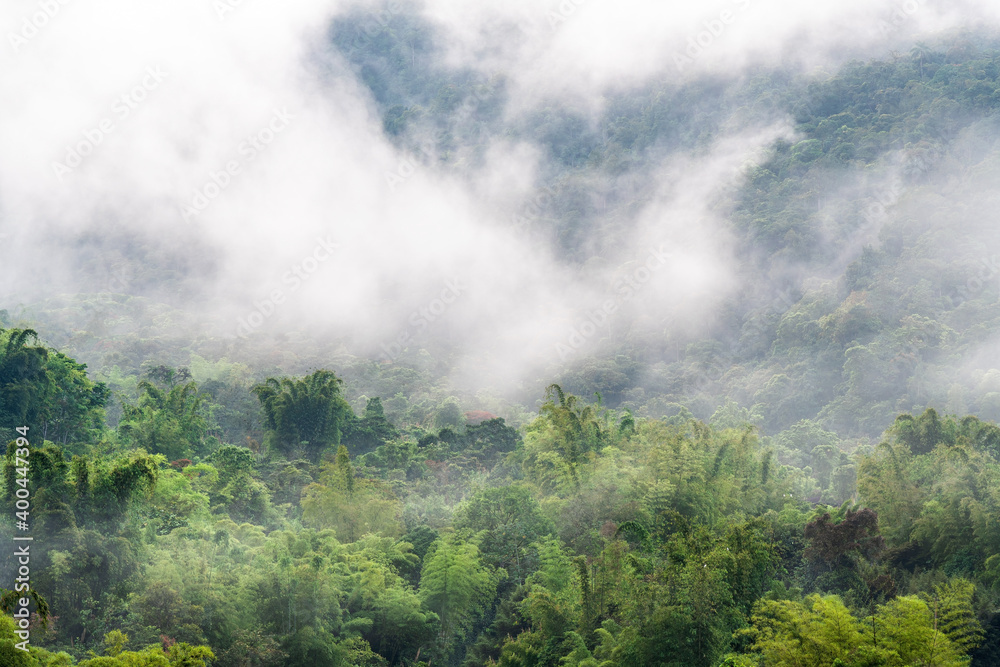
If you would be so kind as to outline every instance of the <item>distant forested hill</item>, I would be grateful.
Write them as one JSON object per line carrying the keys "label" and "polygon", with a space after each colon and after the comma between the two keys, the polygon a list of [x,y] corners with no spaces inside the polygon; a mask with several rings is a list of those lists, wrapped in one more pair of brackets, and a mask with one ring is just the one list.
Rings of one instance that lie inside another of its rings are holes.
{"label": "distant forested hill", "polygon": [[353,64],[383,113],[387,132],[435,154],[443,168],[459,169],[497,134],[521,136],[544,147],[550,158],[546,184],[554,196],[541,214],[511,220],[540,228],[580,263],[612,250],[626,232],[627,215],[654,194],[656,162],[676,151],[698,152],[725,128],[786,117],[793,119],[797,142],[780,142],[766,161],[748,166],[743,187],[720,195],[718,203],[739,241],[745,287],[710,340],[675,339],[669,322],[652,322],[608,335],[597,355],[560,374],[563,384],[584,396],[599,391],[608,402],[651,416],[675,413],[683,406],[704,419],[731,398],[772,435],[807,419],[845,436],[875,436],[890,423],[894,412],[928,406],[1000,419],[1000,375],[991,352],[999,344],[1000,238],[995,227],[1000,56],[995,40],[969,32],[875,61],[851,63],[834,72],[809,76],[765,69],[743,79],[699,78],[686,83],[655,83],[609,96],[600,118],[588,118],[553,101],[510,118],[501,114],[505,77],[450,70],[437,64],[429,28],[398,14],[363,39],[348,20],[333,27],[333,42]]}
{"label": "distant forested hill", "polygon": [[[875,61],[849,63],[836,72],[808,75],[765,69],[741,79],[695,78],[685,83],[666,81],[608,95],[599,118],[551,100],[513,115],[505,111],[507,82],[502,71],[488,75],[445,67],[432,28],[404,11],[361,26],[362,17],[337,21],[330,31],[331,56],[347,57],[383,116],[386,134],[434,168],[458,174],[497,136],[519,137],[543,147],[548,155],[539,188],[542,204],[509,211],[510,225],[541,233],[581,268],[614,255],[629,232],[629,217],[656,193],[659,162],[672,155],[705,151],[716,136],[735,127],[791,119],[796,140],[779,142],[767,158],[747,165],[741,187],[718,193],[715,205],[735,236],[742,289],[725,307],[710,337],[692,338],[667,321],[643,318],[610,331],[583,356],[550,366],[546,374],[581,396],[600,392],[606,404],[655,418],[689,411],[703,420],[729,404],[771,435],[811,424],[847,438],[876,437],[899,411],[936,409],[1000,419],[1000,370],[996,367],[1000,237],[993,222],[997,184],[998,51],[994,42],[979,34],[959,34]],[[211,262],[177,272],[170,251],[130,246],[112,265],[125,280],[94,271],[90,292],[12,309],[11,322],[42,325],[50,341],[68,348],[100,374],[135,366],[149,356],[174,365],[188,364],[190,353],[251,363],[266,355],[273,368],[296,373],[353,352],[314,336],[244,342],[207,337],[183,340],[195,321],[161,304],[155,284],[196,291]],[[367,375],[416,373],[425,388],[448,376],[452,359],[447,340],[429,340],[402,352],[390,369],[370,364]],[[547,381],[540,378],[478,406],[472,392],[461,397],[468,407],[519,412],[518,404],[530,406]],[[358,389],[371,394],[379,382],[373,380]]]}

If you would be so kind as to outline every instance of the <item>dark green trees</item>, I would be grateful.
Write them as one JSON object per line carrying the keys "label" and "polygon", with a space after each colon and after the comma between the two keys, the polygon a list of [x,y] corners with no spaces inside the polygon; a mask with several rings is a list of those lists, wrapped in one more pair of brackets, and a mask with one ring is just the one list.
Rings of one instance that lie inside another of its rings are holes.
{"label": "dark green trees", "polygon": [[381,398],[375,397],[367,400],[366,406],[363,414],[360,418],[349,418],[342,427],[344,444],[348,445],[352,453],[357,456],[374,450],[399,436],[398,432],[385,417]]}
{"label": "dark green trees", "polygon": [[29,341],[37,341],[37,333],[31,329],[20,330],[0,331],[0,426],[9,429],[24,425],[36,419],[40,410],[38,399],[40,386],[44,386],[45,374],[45,366],[48,356],[47,350],[41,347],[27,345]]}
{"label": "dark green trees", "polygon": [[19,426],[30,426],[36,429],[32,435],[65,445],[84,440],[103,423],[105,406],[110,394],[105,384],[92,382],[86,375],[86,365],[78,363],[61,353],[41,346],[28,344],[38,340],[36,332],[30,329],[0,330],[0,436],[8,437],[11,433],[3,433]]}
{"label": "dark green trees", "polygon": [[288,378],[269,378],[262,384],[255,386],[252,391],[259,399],[265,414],[267,433],[267,443],[272,449],[288,456],[299,453],[315,461],[326,447],[340,444],[342,429],[353,413],[339,390],[342,382],[332,371],[319,370],[304,378],[295,380]]}

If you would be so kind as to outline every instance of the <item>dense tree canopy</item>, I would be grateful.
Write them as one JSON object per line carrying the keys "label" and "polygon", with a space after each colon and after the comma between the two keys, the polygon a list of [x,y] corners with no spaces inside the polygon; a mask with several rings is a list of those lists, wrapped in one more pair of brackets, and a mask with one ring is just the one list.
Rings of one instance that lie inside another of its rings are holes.
{"label": "dense tree canopy", "polygon": [[[997,426],[973,416],[901,413],[877,446],[845,451],[832,433],[806,420],[779,438],[764,437],[737,406],[718,411],[711,426],[689,417],[648,419],[586,401],[553,384],[522,430],[494,417],[466,422],[393,425],[378,400],[366,397],[363,417],[354,417],[337,376],[326,370],[256,385],[268,447],[256,447],[252,430],[244,444],[220,443],[211,436],[214,395],[200,392],[194,379],[164,366],[136,382],[137,402],[125,401],[118,426],[97,425],[92,443],[74,453],[29,431],[32,519],[40,534],[33,586],[52,623],[36,627],[32,653],[4,651],[25,665],[260,665],[574,665],[587,666],[833,664],[987,664],[1000,650],[996,605],[1000,594]],[[24,449],[11,440],[3,465],[5,506],[14,512]],[[809,495],[840,483],[850,498],[838,507],[808,501]],[[336,441],[342,426],[360,455]],[[51,407],[42,401],[36,420]]]}

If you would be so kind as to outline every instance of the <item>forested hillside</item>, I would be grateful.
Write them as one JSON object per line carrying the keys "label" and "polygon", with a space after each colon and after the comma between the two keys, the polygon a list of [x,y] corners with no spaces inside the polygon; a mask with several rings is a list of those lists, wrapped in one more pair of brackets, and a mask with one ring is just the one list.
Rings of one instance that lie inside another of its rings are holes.
{"label": "forested hillside", "polygon": [[666,154],[706,151],[713,138],[734,123],[746,126],[788,116],[795,120],[796,142],[777,141],[771,154],[745,166],[745,181],[739,189],[717,193],[713,207],[727,215],[739,249],[745,286],[730,303],[709,340],[678,333],[672,322],[639,316],[627,327],[609,329],[589,351],[595,356],[568,370],[556,369],[563,384],[585,396],[599,390],[609,402],[655,418],[685,408],[706,420],[726,396],[751,411],[752,421],[774,434],[808,419],[846,437],[877,437],[898,411],[933,405],[1000,419],[999,395],[988,360],[979,358],[995,342],[999,277],[994,250],[997,236],[990,212],[996,210],[998,58],[995,41],[970,32],[873,62],[854,62],[825,77],[766,70],[735,81],[721,76],[684,83],[668,80],[611,97],[594,123],[555,105],[511,120],[500,116],[504,88],[501,74],[487,80],[410,64],[407,45],[429,43],[419,27],[400,15],[375,38],[347,50],[384,114],[386,128],[402,142],[434,141],[423,150],[458,170],[499,133],[527,136],[547,149],[551,171],[544,180],[546,198],[511,215],[512,224],[539,227],[585,268],[627,239],[629,219],[660,187],[655,166]]}
{"label": "forested hillside", "polygon": [[[346,400],[343,380],[322,369],[303,377],[270,377],[248,387],[240,373],[198,384],[188,368],[151,367],[138,378],[134,401],[121,394],[117,427],[107,426],[108,385],[88,379],[86,366],[39,344],[32,330],[3,330],[0,363],[3,427],[11,435],[4,467],[4,505],[13,516],[22,456],[29,458],[33,532],[33,588],[48,604],[47,618],[34,616],[31,654],[15,650],[14,624],[5,619],[0,649],[8,665],[245,665],[681,665],[843,664],[989,665],[1000,657],[1000,531],[1000,427],[973,416],[899,415],[878,445],[844,452],[830,432],[799,426],[779,441],[746,422],[712,427],[689,417],[643,418],[548,387],[538,412],[521,430],[484,411],[465,412],[452,400],[419,422],[390,421],[378,396],[356,412]],[[27,451],[13,429],[30,422]],[[6,582],[15,579],[15,563],[0,564]],[[14,527],[5,522],[1,537],[10,540]]]}
{"label": "forested hillside", "polygon": [[[20,651],[17,620],[0,616],[0,667],[483,667],[752,667],[987,666],[1000,664],[1000,234],[995,221],[1000,185],[1000,38],[983,26],[947,32],[876,57],[807,69],[794,65],[664,74],[613,86],[596,102],[554,92],[525,105],[515,73],[456,65],[440,26],[410,9],[338,13],[308,59],[310,77],[343,96],[345,78],[404,167],[377,174],[385,200],[428,175],[490,201],[487,225],[551,252],[560,269],[538,274],[539,322],[507,311],[521,257],[506,257],[489,290],[457,284],[411,305],[404,276],[386,274],[377,299],[353,310],[330,304],[367,286],[349,281],[287,291],[235,319],[222,290],[233,257],[208,242],[211,227],[146,237],[115,221],[59,236],[51,248],[71,249],[72,265],[34,266],[43,295],[0,286],[0,442],[4,443],[1,542],[14,545],[26,491],[31,502],[31,652]],[[492,168],[500,144],[533,147],[522,173],[528,196],[510,194]],[[0,606],[11,612],[18,560],[0,557]],[[549,326],[550,295],[577,297],[587,306]],[[301,210],[289,207],[267,227],[274,252]],[[475,299],[492,319],[476,327],[464,308]],[[404,312],[379,328],[359,313]],[[723,267],[697,268],[705,247]],[[377,245],[394,242],[383,229],[365,230]],[[414,229],[434,217],[415,205]],[[311,294],[305,309],[278,305]],[[351,249],[328,261],[352,266]],[[432,250],[452,241],[427,234]],[[270,245],[246,262],[267,262]],[[385,271],[402,260],[386,251]]]}

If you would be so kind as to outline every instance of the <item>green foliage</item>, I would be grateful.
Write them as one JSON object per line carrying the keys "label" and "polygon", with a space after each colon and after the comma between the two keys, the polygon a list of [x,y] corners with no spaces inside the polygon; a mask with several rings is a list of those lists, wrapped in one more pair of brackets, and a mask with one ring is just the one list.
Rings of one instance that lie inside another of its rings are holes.
{"label": "green foliage", "polygon": [[[360,421],[345,410],[341,424],[358,439],[338,446],[277,448],[273,429],[270,452],[227,444],[192,462],[120,447],[157,420],[184,416],[169,407],[171,393],[193,419],[211,408],[184,375],[154,368],[139,400],[156,409],[120,426],[118,440],[81,449],[75,456],[51,442],[31,448],[33,515],[41,532],[33,581],[56,621],[44,640],[75,654],[83,667],[160,666],[404,665],[409,663],[594,666],[804,664],[968,665],[968,656],[991,655],[1000,568],[997,564],[1000,467],[996,459],[997,427],[973,417],[901,415],[878,446],[850,453],[849,444],[817,421],[803,420],[768,440],[743,418],[710,426],[689,418],[648,419],[590,404],[554,385],[522,435],[499,418],[429,433],[418,426],[389,427],[379,401],[370,400]],[[289,392],[270,396],[273,409],[296,396],[322,411],[343,400],[339,381],[329,377],[258,385]],[[839,474],[856,465],[859,503],[809,507],[801,498],[815,492],[833,495]],[[4,497],[9,503],[18,491],[15,442],[4,460]],[[72,665],[72,656],[38,651],[30,657],[40,664]],[[279,454],[318,454],[328,452],[319,465]],[[353,459],[349,447],[365,441],[376,447]]]}
{"label": "green foliage", "polygon": [[924,438],[924,430],[913,430],[922,423],[903,414],[889,433],[890,437],[860,461],[858,485],[860,498],[879,513],[887,540],[897,564],[909,568],[927,560],[953,574],[973,571],[981,568],[986,559],[1000,548],[1000,533],[991,518],[1000,510],[1000,500],[994,490],[1000,482],[1000,466],[989,444],[989,439],[980,438],[983,429],[975,418],[960,421],[929,417],[922,424],[937,424],[934,437],[922,441],[935,443],[934,447],[917,446],[917,454],[910,446],[916,437]]}
{"label": "green foliage", "polygon": [[378,533],[397,536],[403,533],[400,521],[401,506],[390,490],[376,480],[357,480],[345,446],[340,445],[335,460],[323,466],[319,482],[310,485],[304,490],[302,499],[303,519],[307,524],[335,530],[338,536],[350,543],[368,533]]}
{"label": "green foliage", "polygon": [[[10,620],[0,618],[0,665],[166,666],[283,667],[290,665],[671,665],[995,665],[1000,659],[1000,427],[1000,374],[990,353],[1000,321],[992,251],[997,165],[995,114],[1000,105],[1000,51],[980,32],[942,37],[939,43],[817,75],[771,67],[737,78],[662,79],[609,91],[593,115],[555,98],[510,114],[504,75],[484,77],[442,61],[434,26],[408,8],[340,13],[328,36],[367,91],[389,139],[410,155],[429,137],[427,169],[468,173],[500,138],[539,146],[543,197],[513,223],[554,242],[561,260],[578,265],[581,285],[629,274],[634,264],[615,265],[627,240],[621,222],[660,197],[662,156],[710,154],[738,111],[740,128],[792,117],[796,136],[748,159],[733,187],[719,188],[708,212],[726,220],[740,289],[724,292],[712,327],[684,327],[649,305],[679,292],[654,280],[641,299],[622,289],[619,316],[591,340],[596,355],[552,367],[503,398],[457,389],[454,349],[431,335],[386,364],[351,356],[339,343],[296,335],[274,341],[171,340],[141,323],[170,321],[176,312],[139,297],[76,295],[0,313],[0,413],[0,437],[9,444],[18,426],[31,425],[32,580],[37,644],[66,652],[16,651]],[[3,508],[10,518],[20,486],[16,443],[8,445],[3,463]],[[148,260],[142,280],[160,284],[176,267]],[[12,322],[31,316],[65,352],[43,346],[34,330]]]}
{"label": "green foliage", "polygon": [[214,452],[211,458],[218,472],[218,476],[211,489],[210,496],[214,510],[227,512],[234,521],[241,522],[251,521],[260,524],[270,523],[274,518],[274,511],[271,503],[269,490],[265,484],[254,478],[254,456],[247,448],[230,445],[224,445]]}
{"label": "green foliage", "polygon": [[34,603],[35,607],[35,611],[40,619],[43,630],[47,625],[50,614],[50,609],[48,603],[36,590],[30,588],[22,591],[4,589],[0,589],[0,610],[5,614],[12,614],[19,605],[20,599],[27,599]]}
{"label": "green foliage", "polygon": [[138,384],[139,400],[136,404],[126,403],[122,406],[123,413],[118,431],[129,444],[156,454],[162,454],[170,460],[180,459],[208,453],[207,422],[203,414],[204,395],[200,394],[196,382],[175,385],[168,389],[161,388],[148,381],[143,381]]}
{"label": "green foliage", "polygon": [[0,428],[12,434],[14,428],[27,425],[35,427],[42,439],[48,439],[62,444],[75,443],[89,438],[101,427],[110,393],[106,385],[92,382],[86,375],[87,366],[76,362],[60,352],[28,343],[38,341],[38,334],[32,329],[6,329],[0,328]]}
{"label": "green foliage", "polygon": [[[206,667],[215,657],[212,651],[207,647],[201,646],[194,647],[182,642],[173,644],[165,651],[156,645],[139,652],[127,651],[121,651],[119,644],[112,644],[107,656],[91,658],[80,662],[78,667]],[[106,643],[113,636],[110,632],[105,638]]]}
{"label": "green foliage", "polygon": [[351,416],[343,426],[342,442],[357,456],[369,452],[399,437],[399,433],[386,418],[380,398],[376,397],[367,400],[363,415],[359,418]]}
{"label": "green foliage", "polygon": [[254,386],[252,391],[258,397],[265,414],[269,445],[276,451],[286,454],[301,452],[313,460],[319,457],[324,448],[340,443],[342,429],[352,415],[350,407],[342,397],[340,391],[341,380],[331,371],[319,370],[304,378],[296,380],[288,378],[269,378],[262,384]]}
{"label": "green foliage", "polygon": [[558,385],[551,385],[547,390],[546,399],[539,412],[539,417],[527,427],[522,457],[525,474],[548,490],[558,490],[566,492],[580,489],[580,467],[610,440],[609,429],[598,409],[590,405],[582,405],[578,397],[571,395],[567,396]]}
{"label": "green foliage", "polygon": [[[868,508],[857,510],[845,506],[846,513],[835,522],[828,511],[805,526],[804,535],[809,544],[803,554],[814,574],[822,579],[826,575],[832,575],[827,581],[837,576],[850,575],[857,567],[858,561],[870,561],[879,557],[885,547],[884,539],[878,534],[878,517],[875,512]],[[818,585],[829,587],[831,583],[818,583]]]}
{"label": "green foliage", "polygon": [[936,667],[960,667],[968,664],[961,647],[936,628],[935,618],[926,603],[915,597],[901,597],[879,607],[876,614],[863,620],[854,617],[837,596],[812,595],[803,602],[781,601],[763,601],[755,608],[751,627],[746,632],[753,642],[750,650],[761,655],[766,664],[781,667],[834,664],[853,665],[907,665],[918,664]]}
{"label": "green foliage", "polygon": [[934,593],[927,602],[934,614],[938,629],[966,655],[981,644],[983,639],[983,630],[974,612],[973,601],[976,586],[971,582],[960,578],[935,586]]}
{"label": "green foliage", "polygon": [[504,569],[516,582],[522,582],[530,569],[528,558],[528,544],[538,537],[553,533],[556,527],[542,512],[537,501],[525,486],[505,486],[482,490],[456,509],[453,526],[460,533],[464,530],[476,534],[484,561],[491,567]]}
{"label": "green foliage", "polygon": [[478,550],[474,544],[461,541],[453,537],[438,539],[432,546],[424,560],[419,593],[422,603],[439,618],[440,626],[438,648],[445,656],[455,650],[454,643],[462,641],[472,622],[483,612],[484,606],[493,597],[499,578],[481,562]]}

